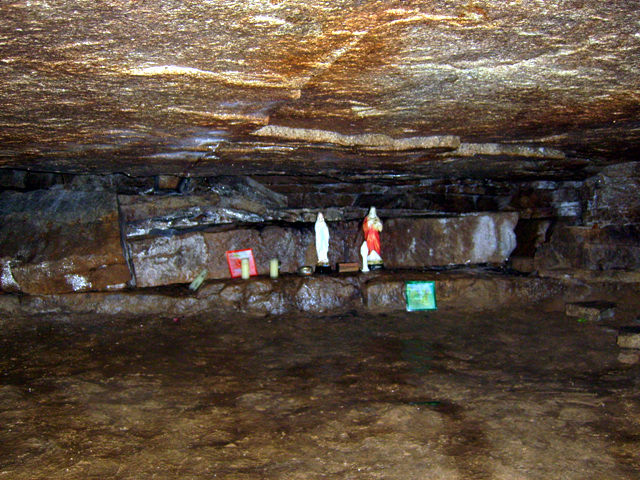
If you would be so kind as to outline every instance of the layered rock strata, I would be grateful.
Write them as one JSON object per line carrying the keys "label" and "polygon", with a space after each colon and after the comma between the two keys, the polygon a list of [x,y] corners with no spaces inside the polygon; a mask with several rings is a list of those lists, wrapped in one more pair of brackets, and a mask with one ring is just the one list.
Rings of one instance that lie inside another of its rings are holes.
{"label": "layered rock strata", "polygon": [[316,277],[300,277],[296,275],[285,275],[275,280],[262,276],[247,280],[231,279],[207,281],[195,295],[185,288],[156,289],[121,292],[95,292],[20,296],[0,295],[0,315],[13,316],[65,312],[119,315],[156,315],[161,318],[186,317],[196,315],[219,315],[232,319],[239,314],[262,317],[292,314],[315,315],[336,315],[355,310],[380,313],[406,310],[405,281],[434,281],[438,308],[455,308],[459,310],[491,310],[498,307],[511,306],[515,308],[544,303],[547,308],[563,308],[566,298],[580,300],[585,298],[585,293],[570,282],[560,279],[498,275],[480,270],[467,269],[440,273],[403,273],[379,272],[366,275],[356,274]]}
{"label": "layered rock strata", "polygon": [[[282,225],[245,225],[240,228],[229,227],[222,231],[205,231],[176,235],[127,240],[138,286],[143,287],[191,282],[203,268],[208,271],[208,278],[227,278],[230,274],[225,252],[252,248],[259,274],[267,274],[270,258],[280,258],[282,273],[294,273],[301,265],[314,265],[317,261],[312,224],[287,224]],[[518,217],[516,213],[488,213],[446,218],[400,218],[387,221],[382,236],[384,262],[387,267],[397,269],[487,263],[498,264],[505,263],[516,244],[514,230]],[[336,263],[361,261],[358,251],[363,240],[360,221],[328,222],[331,236],[329,259],[335,268]]]}
{"label": "layered rock strata", "polygon": [[27,193],[5,192],[0,195],[0,250],[1,286],[3,290],[42,294],[117,289],[123,288],[131,278],[122,250],[116,195],[104,192],[84,192],[57,190],[39,190]]}
{"label": "layered rock strata", "polygon": [[578,226],[566,226],[558,227],[554,232],[550,242],[543,245],[537,250],[534,264],[536,269],[543,274],[550,275],[572,272],[580,270],[603,271],[607,270],[630,271],[640,271],[640,226],[636,225],[620,226],[611,225],[603,228]]}

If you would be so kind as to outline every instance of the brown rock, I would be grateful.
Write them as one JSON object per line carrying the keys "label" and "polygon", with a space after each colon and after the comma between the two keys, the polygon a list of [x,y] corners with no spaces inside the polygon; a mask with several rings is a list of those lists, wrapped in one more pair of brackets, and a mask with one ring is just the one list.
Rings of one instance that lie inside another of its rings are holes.
{"label": "brown rock", "polygon": [[180,177],[171,175],[158,175],[156,178],[156,185],[157,189],[162,190],[177,190],[181,179]]}
{"label": "brown rock", "polygon": [[561,270],[577,268],[586,265],[584,249],[585,237],[592,233],[589,228],[580,227],[560,226],[553,233],[549,242],[539,247],[535,255],[534,264],[534,268],[540,272],[544,272],[550,270]]}
{"label": "brown rock", "polygon": [[[351,177],[362,174],[372,184],[386,173],[403,177],[483,178],[516,176],[583,177],[606,163],[637,156],[640,138],[637,122],[639,71],[634,60],[638,55],[636,3],[589,0],[558,2],[514,1],[510,2],[361,0],[178,2],[123,2],[83,2],[77,5],[62,1],[33,2],[22,0],[0,3],[0,28],[3,33],[3,67],[0,156],[3,167],[62,172],[124,172],[128,174],[209,176],[232,172],[277,175],[288,173]],[[441,155],[442,148],[457,150],[449,155]]]}
{"label": "brown rock", "polygon": [[164,196],[160,195],[120,195],[118,198],[122,219],[124,238],[135,238],[161,234],[171,234],[219,222],[220,217],[215,211],[215,206],[221,201],[217,194],[211,193],[210,194],[181,196],[175,195]]}
{"label": "brown rock", "polygon": [[625,326],[620,328],[618,334],[617,343],[621,348],[636,349],[640,349],[640,326]]}
{"label": "brown rock", "polygon": [[604,228],[590,227],[565,226],[557,228],[552,235],[550,241],[539,248],[535,256],[535,268],[540,272],[546,272],[556,270],[583,269],[590,270],[621,270],[632,271],[640,269],[640,228],[632,225],[624,226],[617,226],[611,225]]}
{"label": "brown rock", "polygon": [[176,218],[181,216],[185,216],[189,213],[194,214],[199,214],[203,210],[219,203],[220,197],[214,193],[199,195],[120,195],[118,198],[121,210],[123,223],[136,222],[150,219],[169,218]]}
{"label": "brown rock", "polygon": [[387,267],[398,268],[412,268],[428,266],[439,266],[461,264],[504,263],[516,246],[514,230],[519,216],[515,213],[485,213],[443,218],[407,218],[393,219],[386,221],[382,235],[382,256]]}
{"label": "brown rock", "polygon": [[633,365],[637,364],[640,360],[640,350],[634,349],[624,349],[619,352],[618,357],[618,361],[622,364],[629,365]]}
{"label": "brown rock", "polygon": [[295,296],[295,305],[298,311],[315,314],[332,313],[338,313],[346,311],[360,305],[360,293],[356,283],[347,278],[315,277],[301,279],[300,285]]}
{"label": "brown rock", "polygon": [[400,311],[406,309],[405,281],[391,281],[387,278],[382,280],[367,282],[363,289],[363,301],[366,308],[371,311],[376,312],[383,312]]}
{"label": "brown rock", "polygon": [[436,296],[439,308],[452,307],[471,310],[482,309],[490,310],[500,306],[510,305],[517,306],[529,306],[563,294],[566,287],[559,281],[553,281],[532,277],[481,277],[475,278],[467,276],[457,276],[453,275],[436,280]]}
{"label": "brown rock", "polygon": [[304,264],[304,255],[312,239],[310,232],[292,228],[269,226],[260,231],[256,228],[239,228],[226,231],[196,233],[129,241],[137,286],[153,286],[191,282],[203,268],[208,269],[208,279],[230,278],[230,273],[225,252],[235,250],[252,249],[257,269],[259,275],[267,275],[269,270],[269,259],[277,257],[281,262],[281,273],[291,273],[296,271],[299,266]]}
{"label": "brown rock", "polygon": [[[302,224],[293,224],[289,226],[280,226],[272,225],[236,228],[232,227],[223,231],[207,231],[162,237],[142,238],[130,238],[128,242],[136,278],[136,285],[141,286],[155,286],[191,282],[203,268],[208,268],[208,279],[229,278],[230,274],[225,252],[252,248],[258,275],[267,275],[269,271],[269,261],[273,258],[280,259],[280,274],[295,273],[301,265],[316,265],[315,236],[313,226]],[[330,242],[329,259],[333,266],[344,260],[358,261],[358,237],[362,241],[358,222],[329,222],[331,238]]]}
{"label": "brown rock", "polygon": [[254,213],[262,214],[268,208],[283,208],[287,206],[287,197],[273,191],[249,177],[243,176],[220,176],[218,177],[210,177],[208,184],[210,189],[218,194],[222,197],[224,206],[226,206]]}
{"label": "brown rock", "polygon": [[[208,279],[228,278],[230,275],[225,252],[252,248],[258,275],[267,275],[269,271],[269,260],[276,257],[281,261],[280,273],[295,273],[301,265],[315,266],[316,260],[314,227],[303,224],[291,224],[291,226],[268,225],[264,226],[234,228],[224,231],[206,231],[181,235],[140,239],[129,239],[131,255],[138,286],[152,286],[191,282],[203,268],[208,268]],[[445,218],[405,218],[388,220],[382,235],[383,260],[388,268],[418,268],[437,265],[496,263],[504,263],[515,245],[514,227],[518,216],[513,213],[489,213]],[[344,262],[360,262],[359,251],[363,238],[360,221],[329,222],[330,239],[329,260],[333,267]]]}
{"label": "brown rock", "polygon": [[266,314],[279,315],[294,311],[291,295],[287,295],[286,283],[280,282],[275,282],[271,280],[261,279],[256,281],[250,281],[243,290],[244,290],[242,310],[254,315],[268,315]]}
{"label": "brown rock", "polygon": [[509,266],[514,270],[519,272],[530,273],[534,272],[534,261],[533,257],[512,256],[509,260]]}
{"label": "brown rock", "polygon": [[105,192],[89,192],[56,190],[40,191],[25,193],[6,192],[0,195],[0,245],[3,289],[39,294],[123,288],[131,278],[122,250],[116,196]]}
{"label": "brown rock", "polygon": [[[307,315],[324,314],[340,314],[354,310],[377,312],[401,311],[406,309],[404,294],[406,280],[428,280],[436,282],[436,296],[439,309],[453,308],[464,311],[490,310],[506,306],[518,308],[544,304],[546,308],[564,311],[567,298],[581,298],[585,293],[582,289],[582,283],[541,277],[503,276],[488,276],[472,272],[413,274],[401,275],[383,271],[366,275],[299,277],[295,275],[286,275],[274,280],[263,277],[253,277],[248,280],[234,279],[207,281],[195,295],[188,295],[186,289],[156,289],[152,291],[128,290],[120,292],[95,292],[17,296],[9,294],[0,295],[0,311],[7,315],[32,315],[38,313],[56,313],[60,312],[149,315],[164,317],[179,315],[196,315],[204,313],[210,315],[211,321],[217,321],[216,315],[235,315],[242,314],[260,316],[302,312]],[[610,284],[615,293],[636,294],[637,282],[633,284]]]}
{"label": "brown rock", "polygon": [[129,248],[133,267],[135,274],[135,284],[139,287],[146,287],[179,283],[190,283],[208,263],[208,252],[207,245],[202,234],[195,233],[181,236],[163,237],[158,237],[129,242]]}
{"label": "brown rock", "polygon": [[592,321],[599,321],[614,316],[616,304],[604,301],[584,301],[582,302],[575,302],[567,303],[565,312],[567,316],[578,317],[585,320]]}
{"label": "brown rock", "polygon": [[222,287],[217,283],[206,285],[200,290],[198,297],[205,302],[214,302],[216,309],[221,309],[225,311],[240,312],[260,316],[303,312],[308,314],[341,313],[361,306],[361,302],[357,279],[337,278],[328,276],[304,278],[293,276],[273,280],[265,278],[255,277],[245,280],[231,281]]}

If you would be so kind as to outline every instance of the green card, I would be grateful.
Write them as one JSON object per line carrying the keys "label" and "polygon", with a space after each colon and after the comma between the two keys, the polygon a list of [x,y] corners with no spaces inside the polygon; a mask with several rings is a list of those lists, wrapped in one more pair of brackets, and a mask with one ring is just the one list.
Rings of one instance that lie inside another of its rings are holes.
{"label": "green card", "polygon": [[433,310],[437,309],[435,289],[435,281],[408,281],[406,284],[406,307],[407,311]]}

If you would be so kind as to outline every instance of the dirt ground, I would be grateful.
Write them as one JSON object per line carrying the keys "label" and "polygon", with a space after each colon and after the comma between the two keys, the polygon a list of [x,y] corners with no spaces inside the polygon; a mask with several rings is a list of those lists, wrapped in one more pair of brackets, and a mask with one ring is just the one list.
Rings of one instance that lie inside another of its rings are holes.
{"label": "dirt ground", "polygon": [[387,479],[391,480],[524,479],[640,479],[640,367],[619,362],[614,318],[606,323],[581,322],[560,313],[545,313],[535,309],[469,313],[447,310],[369,316],[356,313],[331,317],[272,317],[124,318],[56,315],[26,320],[2,319],[0,337],[0,479],[323,479]]}

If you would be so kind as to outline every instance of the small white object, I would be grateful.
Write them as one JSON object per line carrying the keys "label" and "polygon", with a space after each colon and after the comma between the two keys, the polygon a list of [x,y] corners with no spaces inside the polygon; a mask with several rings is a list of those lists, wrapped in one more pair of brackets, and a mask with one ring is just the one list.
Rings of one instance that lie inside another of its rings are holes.
{"label": "small white object", "polygon": [[362,257],[362,262],[363,264],[361,272],[368,272],[370,271],[368,267],[368,250],[367,243],[368,242],[364,241],[360,249],[360,253]]}
{"label": "small white object", "polygon": [[368,255],[367,260],[373,262],[373,263],[378,262],[382,263],[382,259],[379,254],[375,251],[371,251]]}
{"label": "small white object", "polygon": [[273,280],[274,279],[278,278],[279,272],[279,260],[276,258],[270,260],[270,276]]}
{"label": "small white object", "polygon": [[328,253],[330,234],[322,213],[318,213],[316,223],[315,221],[316,249],[318,260],[318,265],[329,265]]}
{"label": "small white object", "polygon": [[72,287],[73,291],[80,291],[90,289],[92,285],[87,278],[76,274],[70,275],[65,275],[65,279]]}
{"label": "small white object", "polygon": [[208,273],[207,269],[203,269],[198,275],[191,283],[189,286],[189,290],[193,292],[197,291],[198,289],[207,277]]}
{"label": "small white object", "polygon": [[249,259],[245,258],[241,259],[241,278],[247,280],[245,279],[249,279],[250,275],[250,268]]}

